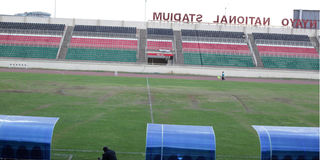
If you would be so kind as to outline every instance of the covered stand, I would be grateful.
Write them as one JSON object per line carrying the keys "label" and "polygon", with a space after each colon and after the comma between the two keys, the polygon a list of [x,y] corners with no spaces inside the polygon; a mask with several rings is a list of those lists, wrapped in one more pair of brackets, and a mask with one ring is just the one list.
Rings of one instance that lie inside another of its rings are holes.
{"label": "covered stand", "polygon": [[215,143],[215,137],[213,129],[211,126],[200,126],[178,125],[154,124],[148,124],[147,128],[146,145],[146,160],[215,160],[215,152],[216,148]]}
{"label": "covered stand", "polygon": [[38,117],[22,116],[16,116],[0,115],[0,157],[4,159],[43,159],[48,160],[50,159],[50,155],[51,141],[54,127],[59,118]]}
{"label": "covered stand", "polygon": [[269,126],[253,126],[253,127],[257,132],[259,136],[261,149],[261,160],[319,160],[319,127],[291,127]]}

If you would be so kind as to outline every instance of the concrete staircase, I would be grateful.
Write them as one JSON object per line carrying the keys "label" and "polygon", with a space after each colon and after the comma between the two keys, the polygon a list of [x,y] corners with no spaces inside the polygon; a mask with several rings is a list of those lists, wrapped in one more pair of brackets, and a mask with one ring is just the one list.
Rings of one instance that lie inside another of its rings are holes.
{"label": "concrete staircase", "polygon": [[67,27],[62,38],[63,39],[61,43],[60,44],[58,52],[56,59],[58,60],[62,60],[65,59],[68,49],[68,46],[72,37],[73,29],[74,31],[74,26],[67,26]]}
{"label": "concrete staircase", "polygon": [[145,63],[147,62],[146,49],[146,44],[147,34],[147,30],[145,29],[139,29],[137,30],[138,38],[138,60],[136,61],[140,62]]}
{"label": "concrete staircase", "polygon": [[174,36],[174,40],[173,42],[175,54],[174,63],[177,64],[184,64],[184,59],[182,51],[182,40],[181,31],[173,31]]}
{"label": "concrete staircase", "polygon": [[310,40],[312,44],[316,49],[317,52],[320,53],[319,48],[319,40],[315,37],[309,37]]}
{"label": "concrete staircase", "polygon": [[262,67],[260,68],[264,67],[259,53],[257,46],[255,43],[255,41],[252,34],[247,34],[246,38],[250,49],[252,53],[253,52],[254,53],[253,56],[256,66],[257,67]]}

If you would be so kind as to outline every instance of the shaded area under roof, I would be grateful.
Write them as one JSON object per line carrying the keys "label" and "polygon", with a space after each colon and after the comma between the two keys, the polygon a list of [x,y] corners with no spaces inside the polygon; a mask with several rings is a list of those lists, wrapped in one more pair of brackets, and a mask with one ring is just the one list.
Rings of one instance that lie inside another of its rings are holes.
{"label": "shaded area under roof", "polygon": [[253,125],[253,127],[259,135],[261,152],[261,160],[280,159],[293,159],[314,160],[319,159],[319,127],[292,127],[270,126],[261,126]]}
{"label": "shaded area under roof", "polygon": [[53,132],[54,127],[59,118],[51,117],[40,117],[22,116],[18,116],[0,115],[0,157],[5,158],[42,159],[50,159],[50,155],[51,143]]}
{"label": "shaded area under roof", "polygon": [[190,159],[214,160],[216,147],[215,146],[215,137],[213,129],[211,126],[202,126],[180,125],[154,124],[148,124],[147,128],[146,147],[146,160],[160,160],[183,159]]}

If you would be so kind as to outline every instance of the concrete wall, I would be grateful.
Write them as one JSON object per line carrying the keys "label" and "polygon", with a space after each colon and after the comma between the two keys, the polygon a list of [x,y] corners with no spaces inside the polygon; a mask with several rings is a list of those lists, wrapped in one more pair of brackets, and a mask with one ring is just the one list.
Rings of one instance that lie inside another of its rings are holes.
{"label": "concrete wall", "polygon": [[261,26],[239,25],[227,25],[223,24],[203,23],[194,23],[172,22],[168,22],[150,21],[146,22],[130,21],[118,21],[106,20],[84,19],[77,19],[55,18],[50,18],[28,17],[6,16],[0,16],[0,22],[15,22],[38,23],[63,24],[70,26],[77,25],[85,25],[118,26],[131,27],[135,27],[139,29],[146,29],[147,27],[152,28],[169,28],[174,30],[189,29],[209,30],[230,31],[236,31],[248,33],[256,32],[269,33],[274,33],[297,34],[301,34],[308,35],[314,37],[320,35],[320,30],[302,29],[297,29],[290,27]]}
{"label": "concrete wall", "polygon": [[146,73],[160,73],[164,74],[168,73],[173,74],[186,74],[195,75],[216,76],[220,75],[223,70],[227,76],[234,77],[252,77],[259,78],[257,77],[266,78],[286,78],[309,79],[319,79],[319,71],[300,71],[278,70],[256,69],[225,68],[213,67],[204,67],[182,66],[159,66],[155,65],[133,64],[108,63],[88,62],[64,61],[35,60],[14,59],[0,59],[0,67],[13,68],[30,68],[47,69],[70,70],[102,71],[116,71],[123,72]]}

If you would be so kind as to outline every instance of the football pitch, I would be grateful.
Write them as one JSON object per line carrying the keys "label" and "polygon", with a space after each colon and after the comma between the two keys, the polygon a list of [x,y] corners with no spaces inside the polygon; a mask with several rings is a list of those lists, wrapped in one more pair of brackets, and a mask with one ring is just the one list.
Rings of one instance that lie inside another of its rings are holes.
{"label": "football pitch", "polygon": [[[107,146],[116,151],[119,160],[144,160],[147,123],[151,123],[153,118],[154,123],[165,124],[198,125],[213,126],[216,138],[216,154],[217,160],[249,159],[260,159],[260,149],[259,138],[251,125],[295,126],[314,127],[319,127],[319,85],[301,84],[291,84],[248,82],[171,79],[148,78],[150,93],[148,95],[147,79],[134,77],[98,76],[29,73],[0,72],[0,114],[9,115],[56,117],[60,118],[54,130],[52,144],[52,160],[76,159],[83,160],[96,159],[102,155],[102,146]],[[150,107],[150,101],[152,105],[152,114]]]}

